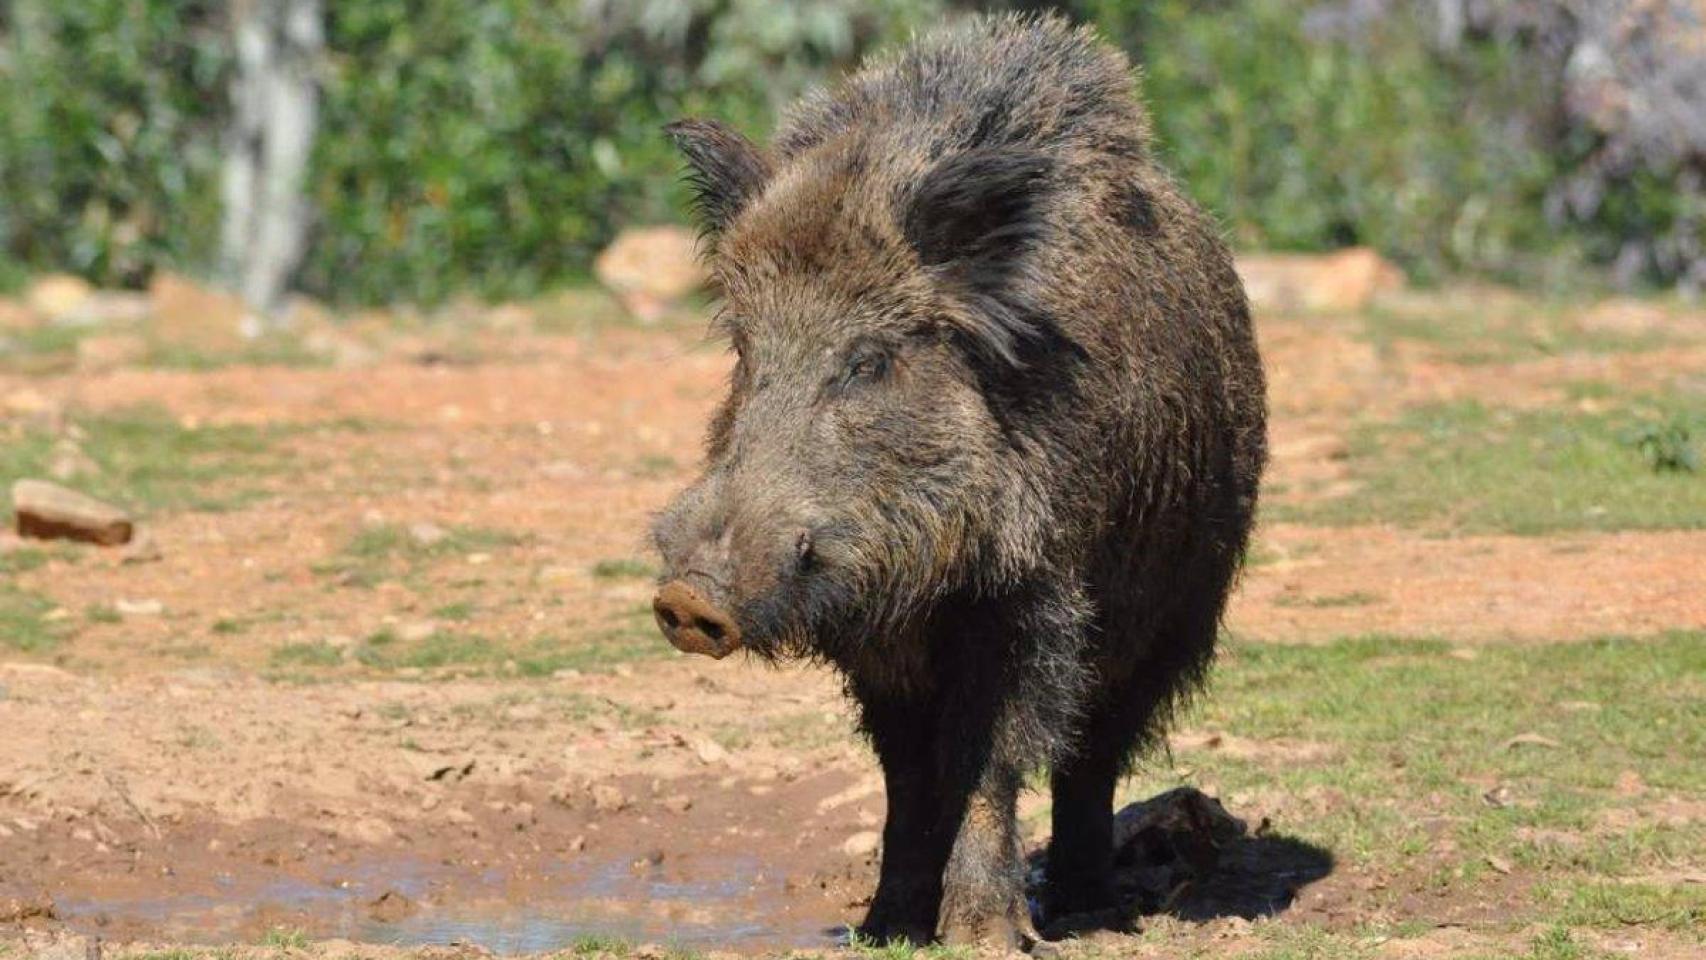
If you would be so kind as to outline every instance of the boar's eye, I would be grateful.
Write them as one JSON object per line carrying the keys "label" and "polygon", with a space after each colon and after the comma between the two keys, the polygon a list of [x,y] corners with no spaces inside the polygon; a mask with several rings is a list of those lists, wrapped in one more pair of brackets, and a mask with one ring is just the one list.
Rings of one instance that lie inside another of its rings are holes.
{"label": "boar's eye", "polygon": [[841,373],[835,385],[838,391],[846,391],[864,383],[870,383],[882,380],[888,369],[889,359],[885,351],[872,347],[863,347],[852,352],[848,357]]}

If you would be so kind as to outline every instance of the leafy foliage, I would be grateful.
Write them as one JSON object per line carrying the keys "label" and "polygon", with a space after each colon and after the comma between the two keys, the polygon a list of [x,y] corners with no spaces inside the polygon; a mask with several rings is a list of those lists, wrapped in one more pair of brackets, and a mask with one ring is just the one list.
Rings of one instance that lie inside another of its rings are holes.
{"label": "leafy foliage", "polygon": [[1648,423],[1632,429],[1625,435],[1625,441],[1641,453],[1655,472],[1698,472],[1701,467],[1701,454],[1695,443],[1689,423],[1684,417],[1678,416],[1664,423]]}
{"label": "leafy foliage", "polygon": [[[1582,84],[1564,61],[1615,25],[1549,15],[1564,4],[1488,5],[1449,39],[1430,21],[1432,5],[1379,0],[1062,0],[961,0],[366,0],[328,6],[322,125],[309,184],[317,226],[300,285],[337,301],[440,300],[456,291],[516,295],[578,274],[621,224],[674,219],[682,208],[677,160],[657,128],[678,115],[713,115],[759,137],[785,102],[882,45],[962,8],[1061,8],[1095,24],[1143,65],[1160,145],[1192,193],[1223,216],[1242,245],[1309,250],[1367,242],[1425,278],[1466,269],[1524,281],[1570,280],[1585,262],[1613,266],[1623,280],[1685,280],[1706,268],[1706,195],[1698,151],[1648,149],[1640,123],[1608,126],[1577,108]],[[218,166],[231,64],[223,0],[11,0],[0,16],[0,288],[26,269],[71,269],[106,284],[138,284],[163,264],[193,271],[211,264],[218,217]],[[1659,60],[1640,49],[1614,66]],[[1632,102],[1655,103],[1652,83]]]}
{"label": "leafy foliage", "polygon": [[72,270],[105,285],[137,284],[158,264],[208,262],[217,231],[219,138],[230,52],[218,21],[219,0],[77,0],[15,0],[0,6],[0,201],[0,283],[19,266]]}

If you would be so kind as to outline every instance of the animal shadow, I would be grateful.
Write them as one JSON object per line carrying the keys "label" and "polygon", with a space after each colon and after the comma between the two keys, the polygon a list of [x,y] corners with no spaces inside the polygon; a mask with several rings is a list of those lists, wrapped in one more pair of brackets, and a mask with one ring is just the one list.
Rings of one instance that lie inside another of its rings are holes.
{"label": "animal shadow", "polygon": [[[1252,920],[1279,914],[1291,906],[1302,888],[1329,875],[1336,865],[1332,853],[1323,847],[1273,832],[1265,819],[1253,832],[1215,799],[1186,786],[1128,806],[1116,815],[1115,832],[1117,910],[1040,919],[1039,929],[1046,940],[1097,930],[1131,930],[1142,916],[1165,915],[1198,922],[1234,916]],[[1046,853],[1039,851],[1030,858],[1031,889],[1038,892],[1046,873]]]}

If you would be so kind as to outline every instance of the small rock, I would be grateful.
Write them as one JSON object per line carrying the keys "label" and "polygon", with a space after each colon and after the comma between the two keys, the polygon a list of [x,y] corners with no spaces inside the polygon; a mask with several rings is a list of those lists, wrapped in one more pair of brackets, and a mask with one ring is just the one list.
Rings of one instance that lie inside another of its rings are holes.
{"label": "small rock", "polygon": [[1500,784],[1484,792],[1481,797],[1487,805],[1496,809],[1501,809],[1511,805],[1515,796],[1508,786]]}
{"label": "small rock", "polygon": [[586,469],[574,461],[568,460],[555,460],[540,466],[540,473],[547,479],[561,481],[578,479],[586,475]]}
{"label": "small rock", "polygon": [[111,334],[85,337],[78,341],[76,351],[76,362],[78,373],[97,375],[139,364],[148,354],[148,344],[142,337],[132,334]]}
{"label": "small rock", "polygon": [[1403,287],[1406,280],[1401,270],[1370,248],[1355,247],[1328,254],[1278,254],[1248,255],[1239,258],[1236,265],[1251,305],[1261,311],[1303,310],[1333,312],[1349,312],[1366,308],[1378,294]]}
{"label": "small rock", "polygon": [[725,761],[728,757],[728,751],[714,741],[705,737],[695,739],[691,742],[690,747],[700,762],[709,765]]}
{"label": "small rock", "polygon": [[675,226],[624,229],[594,261],[593,268],[598,281],[612,292],[630,314],[644,322],[656,321],[672,306],[709,283],[709,275],[697,254],[697,241],[691,231]]}
{"label": "small rock", "polygon": [[163,552],[157,539],[149,528],[141,527],[135,529],[132,540],[124,546],[120,556],[122,564],[139,564],[155,562],[163,558]]}
{"label": "small rock", "polygon": [[407,531],[412,541],[417,545],[423,548],[431,548],[443,542],[449,535],[447,531],[437,525],[430,522],[419,522],[410,525]]}
{"label": "small rock", "polygon": [[398,638],[408,642],[418,642],[423,641],[431,637],[439,631],[439,625],[436,621],[424,620],[401,625],[397,631]]}
{"label": "small rock", "polygon": [[396,831],[389,823],[376,817],[365,817],[340,827],[337,832],[348,840],[369,845],[380,845],[395,839]]}
{"label": "small rock", "polygon": [[123,616],[157,616],[164,613],[165,607],[161,600],[149,598],[151,599],[135,600],[119,599],[114,604],[114,609]]}
{"label": "small rock", "polygon": [[35,280],[28,288],[25,294],[25,301],[31,310],[51,322],[57,322],[69,318],[90,299],[94,292],[93,287],[86,281],[79,277],[67,274],[51,274]]}
{"label": "small rock", "polygon": [[591,792],[595,809],[601,812],[608,813],[619,812],[627,807],[629,802],[625,795],[615,786],[607,784],[599,784],[592,787]]}
{"label": "small rock", "polygon": [[860,831],[849,836],[843,843],[841,848],[844,854],[856,858],[861,858],[869,856],[877,851],[881,841],[880,834],[875,831]]}
{"label": "small rock", "polygon": [[134,531],[133,520],[122,509],[51,482],[25,479],[17,481],[12,488],[12,497],[16,513],[16,529],[21,536],[39,539],[67,539],[109,546],[121,545],[130,541]]}
{"label": "small rock", "polygon": [[666,798],[661,801],[661,805],[668,811],[679,814],[685,813],[693,807],[693,801],[691,797],[677,794]]}

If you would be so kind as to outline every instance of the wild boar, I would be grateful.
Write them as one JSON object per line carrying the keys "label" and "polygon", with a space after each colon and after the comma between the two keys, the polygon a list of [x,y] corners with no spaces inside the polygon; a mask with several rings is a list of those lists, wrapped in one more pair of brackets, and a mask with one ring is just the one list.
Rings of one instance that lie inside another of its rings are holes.
{"label": "wild boar", "polygon": [[859,931],[872,939],[1025,942],[1032,937],[1014,805],[1026,772],[1048,768],[1054,802],[1042,907],[1050,917],[1113,907],[1111,821],[1115,780],[1205,676],[1225,602],[1246,548],[1266,453],[1264,379],[1245,296],[1219,231],[1160,166],[1124,55],[1060,19],[1006,16],[950,24],[795,105],[766,149],[717,121],[688,119],[666,128],[685,156],[711,265],[725,295],[716,323],[736,354],[728,394],[709,427],[704,474],[657,517],[653,536],[665,565],[654,607],[662,633],[687,652],[823,660],[841,671],[883,768],[888,804],[878,887]]}

